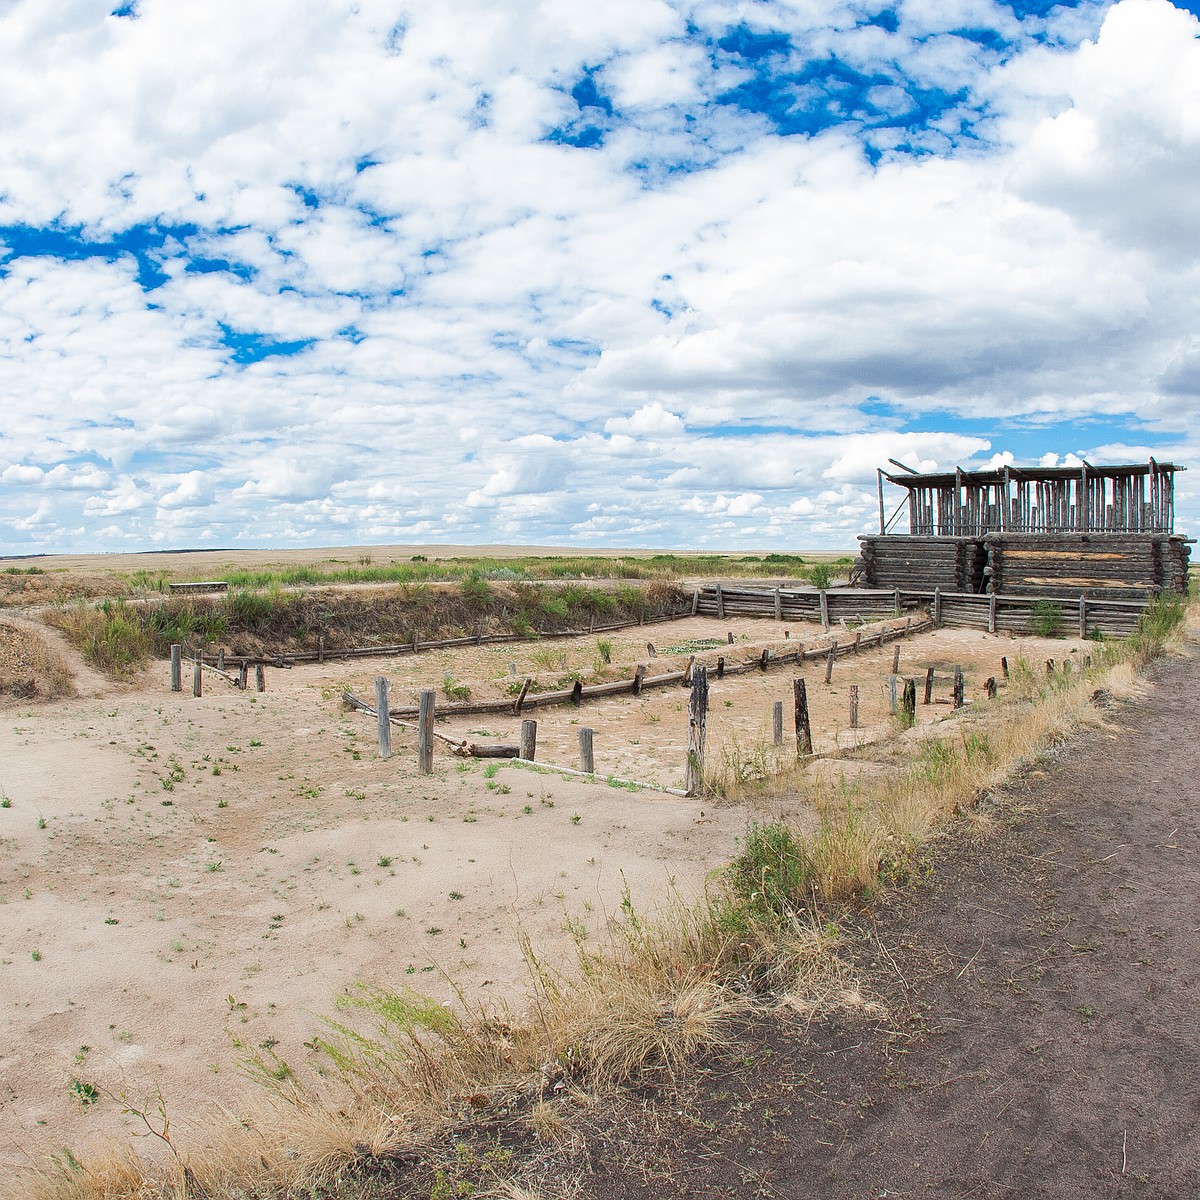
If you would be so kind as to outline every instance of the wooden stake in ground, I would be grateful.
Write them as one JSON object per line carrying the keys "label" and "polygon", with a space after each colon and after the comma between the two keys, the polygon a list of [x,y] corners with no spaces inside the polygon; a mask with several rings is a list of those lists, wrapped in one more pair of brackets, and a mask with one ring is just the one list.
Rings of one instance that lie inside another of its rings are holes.
{"label": "wooden stake in ground", "polygon": [[907,679],[904,684],[901,703],[902,722],[906,728],[910,728],[915,724],[916,716],[916,684],[914,679]]}
{"label": "wooden stake in ground", "polygon": [[781,745],[783,740],[783,701],[775,701],[772,707],[772,724],[773,744],[777,746]]}
{"label": "wooden stake in ground", "polygon": [[805,680],[797,677],[794,681],[794,697],[797,756],[812,754],[812,739]]}
{"label": "wooden stake in ground", "polygon": [[435,699],[435,692],[431,689],[421,690],[419,697],[418,722],[418,765],[421,773],[431,774],[433,769],[433,734]]}
{"label": "wooden stake in ground", "polygon": [[580,727],[578,731],[579,757],[579,766],[582,773],[589,774],[594,774],[594,764],[593,741],[594,731],[587,727]]}
{"label": "wooden stake in ground", "polygon": [[953,708],[958,709],[962,708],[964,704],[964,679],[961,667],[956,665],[954,669],[953,686]]}
{"label": "wooden stake in ground", "polygon": [[931,665],[927,670],[925,678],[924,696],[923,703],[927,705],[931,704],[934,678],[934,669]]}
{"label": "wooden stake in ground", "polygon": [[897,702],[898,680],[897,675],[893,673],[889,677],[889,715],[893,716],[896,714]]}
{"label": "wooden stake in ground", "polygon": [[894,675],[898,674],[900,654],[900,646],[898,642],[894,648],[891,673]]}
{"label": "wooden stake in ground", "polygon": [[391,746],[389,710],[389,685],[387,679],[381,675],[375,678],[375,704],[377,719],[379,752],[380,758],[385,760],[391,757]]}
{"label": "wooden stake in ground", "polygon": [[856,730],[859,726],[859,686],[856,684],[851,684],[849,689],[850,697],[850,727]]}
{"label": "wooden stake in ground", "polygon": [[172,644],[170,650],[170,687],[172,692],[181,692],[182,688],[181,655],[182,648],[180,644]]}
{"label": "wooden stake in ground", "polygon": [[696,795],[702,787],[708,704],[708,689],[707,670],[705,666],[697,664],[692,671],[692,688],[689,703],[689,715],[686,784],[686,793],[690,796]]}
{"label": "wooden stake in ground", "polygon": [[537,724],[536,720],[524,719],[521,724],[520,747],[520,757],[528,761],[534,761],[536,753],[536,742]]}
{"label": "wooden stake in ground", "polygon": [[825,682],[828,685],[831,681],[834,662],[836,657],[837,645],[837,641],[833,640],[829,648],[826,661]]}
{"label": "wooden stake in ground", "polygon": [[202,660],[201,655],[198,651],[194,656],[193,669],[193,696],[197,698],[201,697],[202,693]]}
{"label": "wooden stake in ground", "polygon": [[995,699],[997,692],[997,685],[995,677],[989,677],[985,682],[985,693],[988,699]]}
{"label": "wooden stake in ground", "polygon": [[263,663],[258,663],[255,668],[256,688],[256,692],[265,692],[266,688],[265,679],[265,669]]}

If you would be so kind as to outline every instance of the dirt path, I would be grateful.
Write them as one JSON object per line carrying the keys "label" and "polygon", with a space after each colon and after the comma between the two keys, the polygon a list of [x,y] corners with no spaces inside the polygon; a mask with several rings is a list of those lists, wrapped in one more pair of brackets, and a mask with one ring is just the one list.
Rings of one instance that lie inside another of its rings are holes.
{"label": "dirt path", "polygon": [[1111,708],[1109,729],[1086,733],[1009,790],[1012,818],[981,845],[947,844],[938,851],[931,880],[863,921],[856,952],[864,981],[890,1008],[889,1020],[876,1024],[842,1015],[809,1027],[777,1017],[755,1024],[735,1053],[709,1065],[685,1095],[630,1105],[593,1129],[584,1193],[587,1197],[969,1197],[1186,1197],[1200,1194],[1197,984],[1200,967],[1200,824],[1196,798],[1200,769],[1200,658],[1165,664],[1146,700]]}

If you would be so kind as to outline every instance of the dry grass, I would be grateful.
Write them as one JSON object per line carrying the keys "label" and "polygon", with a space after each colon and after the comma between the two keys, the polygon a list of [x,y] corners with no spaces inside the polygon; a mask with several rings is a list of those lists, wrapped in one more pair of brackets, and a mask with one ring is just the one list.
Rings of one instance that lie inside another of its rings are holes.
{"label": "dry grass", "polygon": [[[691,902],[674,895],[651,917],[636,913],[627,898],[603,945],[592,946],[579,936],[577,961],[570,971],[551,970],[524,944],[534,999],[525,1018],[437,1004],[414,992],[359,987],[324,1040],[332,1075],[305,1088],[285,1079],[255,1112],[204,1130],[197,1150],[170,1144],[172,1156],[156,1171],[123,1151],[46,1171],[23,1194],[35,1200],[180,1200],[196,1196],[367,1195],[358,1168],[365,1161],[404,1149],[430,1165],[430,1193],[535,1198],[505,1161],[456,1142],[459,1158],[445,1160],[445,1130],[463,1128],[464,1115],[526,1100],[527,1121],[543,1143],[569,1134],[571,1113],[560,1098],[580,1088],[601,1089],[647,1072],[677,1072],[692,1056],[730,1042],[751,1004],[769,997],[809,1016],[837,1006],[883,1017],[836,957],[838,908],[904,873],[922,846],[946,829],[949,817],[980,812],[982,800],[1081,721],[1104,721],[1093,695],[1135,695],[1145,656],[1180,634],[1176,623],[1116,648],[1097,648],[1095,668],[1047,678],[1019,663],[999,700],[977,705],[930,731],[901,733],[902,766],[871,789],[808,784],[820,823],[806,836],[778,820],[750,827],[740,853],[703,897]],[[744,756],[730,765],[734,780],[758,770],[757,751],[747,769]],[[456,1193],[457,1181],[469,1181],[472,1191]]]}
{"label": "dry grass", "polygon": [[75,695],[74,676],[66,662],[41,638],[27,631],[8,624],[0,623],[0,696],[26,701],[48,701]]}

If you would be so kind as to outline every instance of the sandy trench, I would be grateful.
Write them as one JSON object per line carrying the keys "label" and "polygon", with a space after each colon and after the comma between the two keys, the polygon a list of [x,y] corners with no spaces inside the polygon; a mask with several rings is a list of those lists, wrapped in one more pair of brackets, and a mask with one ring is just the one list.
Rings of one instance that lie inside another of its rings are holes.
{"label": "sandy trench", "polygon": [[[527,975],[515,947],[522,928],[551,961],[566,961],[568,917],[599,938],[627,886],[638,907],[649,908],[671,888],[695,895],[711,870],[729,858],[750,814],[744,807],[621,788],[437,754],[432,777],[417,774],[413,734],[394,731],[392,760],[379,760],[372,718],[342,710],[343,688],[370,700],[376,674],[390,678],[394,705],[451,675],[480,695],[503,694],[517,671],[553,681],[595,663],[595,637],[268,670],[266,693],[241,693],[207,675],[203,698],[169,692],[167,664],[156,663],[139,687],[48,706],[8,705],[0,717],[0,993],[0,1164],[21,1165],[67,1146],[80,1155],[97,1138],[134,1132],[116,1097],[144,1103],[160,1088],[178,1126],[202,1121],[211,1101],[233,1103],[252,1086],[240,1064],[252,1053],[304,1073],[335,996],[360,981],[412,986],[444,1000],[458,987],[469,999],[521,1006]],[[595,728],[596,771],[673,787],[683,782],[687,691],[672,689],[537,712],[539,760],[576,766],[578,724]],[[806,668],[818,751],[886,732],[891,646],[839,661],[828,687],[820,664]],[[966,671],[968,695],[978,695],[1004,654],[1041,660],[1083,654],[1086,644],[940,630],[902,643],[901,675],[936,666],[940,696],[956,661]],[[682,664],[695,642],[735,640],[718,652],[755,658],[763,645],[784,645],[784,627],[768,621],[693,618],[609,635],[615,665],[647,661],[646,640],[655,641],[662,669]],[[793,668],[712,680],[709,762],[735,741],[744,749],[769,742],[771,702],[782,699],[790,727]],[[520,719],[487,717],[446,721],[444,732],[516,742]],[[860,686],[861,730],[848,730],[849,684]],[[792,639],[819,640],[820,629],[789,624]],[[97,1102],[82,1104],[76,1082],[101,1089]],[[921,708],[921,721],[945,720],[948,706]]]}

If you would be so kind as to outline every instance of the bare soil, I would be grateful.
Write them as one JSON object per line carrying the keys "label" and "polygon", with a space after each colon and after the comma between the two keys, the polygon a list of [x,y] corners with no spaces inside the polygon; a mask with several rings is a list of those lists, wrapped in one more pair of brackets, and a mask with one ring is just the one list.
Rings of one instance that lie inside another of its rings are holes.
{"label": "bare soil", "polygon": [[808,1024],[780,1012],[749,1023],[734,1050],[702,1064],[697,1073],[588,1114],[580,1141],[549,1173],[580,1178],[582,1198],[875,1197],[1095,1198],[1108,1197],[1184,1198],[1200,1194],[1197,985],[1200,968],[1200,820],[1196,803],[1200,744],[1193,731],[1200,706],[1200,660],[1193,656],[1163,665],[1147,699],[1111,706],[1108,728],[1084,732],[994,799],[1000,826],[981,843],[949,837],[930,854],[927,880],[864,913],[848,933],[848,946],[864,986],[889,1014],[878,1021],[844,1013]]}

